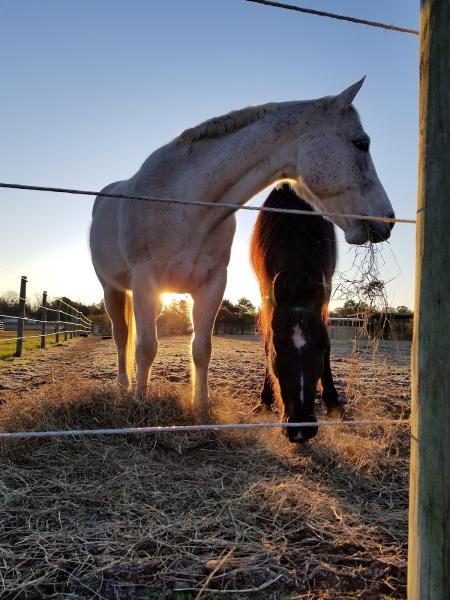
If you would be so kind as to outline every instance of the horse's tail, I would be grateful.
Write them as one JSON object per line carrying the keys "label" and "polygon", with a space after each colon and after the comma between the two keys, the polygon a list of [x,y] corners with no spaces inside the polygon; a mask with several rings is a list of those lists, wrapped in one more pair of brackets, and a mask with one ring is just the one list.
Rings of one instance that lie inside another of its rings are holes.
{"label": "horse's tail", "polygon": [[125,319],[128,330],[126,349],[127,364],[126,365],[127,373],[130,383],[132,382],[134,372],[135,358],[136,330],[134,315],[132,294],[129,291],[125,296]]}

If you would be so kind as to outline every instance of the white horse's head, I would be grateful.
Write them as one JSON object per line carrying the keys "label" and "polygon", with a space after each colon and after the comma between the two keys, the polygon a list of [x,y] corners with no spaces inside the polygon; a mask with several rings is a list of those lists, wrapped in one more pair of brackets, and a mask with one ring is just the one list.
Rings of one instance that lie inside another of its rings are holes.
{"label": "white horse's head", "polygon": [[[345,90],[337,96],[323,98],[311,116],[315,124],[310,133],[303,136],[298,146],[297,161],[298,178],[297,187],[299,194],[320,210],[337,213],[358,214],[391,218],[395,216],[393,209],[384,189],[379,180],[369,152],[370,139],[363,129],[357,112],[351,104],[363,83],[364,78]],[[367,241],[379,242],[389,238],[393,224],[379,221],[365,221],[348,218],[334,217],[330,219],[344,231],[346,241],[352,244],[361,244]]]}

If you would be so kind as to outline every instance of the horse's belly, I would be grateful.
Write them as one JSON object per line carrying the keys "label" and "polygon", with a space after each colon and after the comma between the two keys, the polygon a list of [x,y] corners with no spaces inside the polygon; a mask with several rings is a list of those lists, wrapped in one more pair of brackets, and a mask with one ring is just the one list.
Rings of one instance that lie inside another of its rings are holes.
{"label": "horse's belly", "polygon": [[204,253],[200,253],[195,255],[190,252],[182,252],[176,257],[172,256],[163,260],[159,260],[159,257],[154,257],[147,264],[145,269],[148,273],[150,278],[156,281],[159,287],[165,291],[176,293],[193,293],[214,278],[215,274],[225,268],[226,268],[228,261],[227,253],[220,253],[216,252],[208,255]]}
{"label": "horse's belly", "polygon": [[[148,205],[144,203],[129,202],[125,200],[114,203],[100,199],[96,204],[91,233],[91,247],[94,266],[101,280],[112,280],[121,286],[131,289],[134,278],[145,278],[150,284],[166,291],[179,292],[193,292],[210,280],[218,270],[226,268],[228,264],[235,227],[234,216],[229,217],[211,231],[203,220],[193,218],[189,207],[182,207],[175,205]],[[112,190],[123,192],[122,188]]]}
{"label": "horse's belly", "polygon": [[119,231],[119,237],[122,253],[133,272],[137,270],[168,291],[183,293],[194,291],[210,279],[216,271],[227,267],[229,261],[232,241],[235,228],[235,220],[233,216],[225,221],[212,232],[203,227],[201,222],[194,222],[186,217],[186,211],[180,212],[179,207],[162,207],[149,211],[143,207],[137,206],[131,215],[127,213]]}

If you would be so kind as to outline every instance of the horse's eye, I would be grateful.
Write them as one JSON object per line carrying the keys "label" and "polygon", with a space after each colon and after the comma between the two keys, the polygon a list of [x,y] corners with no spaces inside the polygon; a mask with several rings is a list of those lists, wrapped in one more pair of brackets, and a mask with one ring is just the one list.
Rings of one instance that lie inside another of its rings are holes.
{"label": "horse's eye", "polygon": [[361,138],[363,139],[354,140],[353,143],[355,147],[359,150],[364,152],[368,152],[370,144],[370,140],[367,138]]}

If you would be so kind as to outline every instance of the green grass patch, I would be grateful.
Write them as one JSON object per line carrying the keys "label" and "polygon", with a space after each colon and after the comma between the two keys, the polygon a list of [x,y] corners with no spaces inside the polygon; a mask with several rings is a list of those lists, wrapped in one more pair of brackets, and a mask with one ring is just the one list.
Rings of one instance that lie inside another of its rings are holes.
{"label": "green grass patch", "polygon": [[[0,360],[14,356],[16,349],[16,340],[10,338],[14,338],[18,335],[15,330],[11,330],[7,331],[0,331]],[[23,352],[38,348],[40,348],[40,329],[27,329],[24,334],[25,338],[23,341]],[[47,346],[56,343],[56,337],[53,333],[52,335],[47,335],[46,342]],[[64,334],[60,335],[60,341],[64,341]]]}

